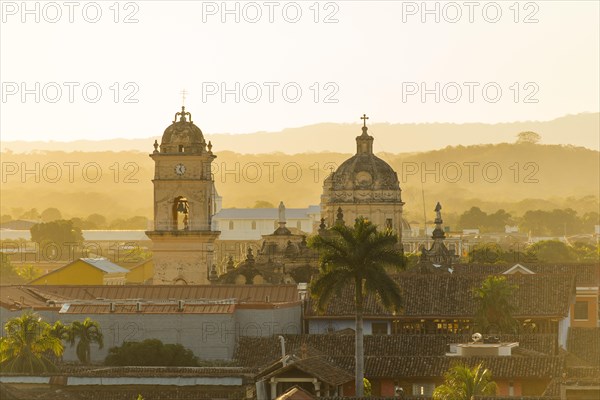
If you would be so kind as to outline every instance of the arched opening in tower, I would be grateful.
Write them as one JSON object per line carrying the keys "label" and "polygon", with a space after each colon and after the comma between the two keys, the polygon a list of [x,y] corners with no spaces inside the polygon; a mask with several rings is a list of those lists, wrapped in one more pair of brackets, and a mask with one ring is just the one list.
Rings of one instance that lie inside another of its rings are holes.
{"label": "arched opening in tower", "polygon": [[172,216],[172,224],[173,230],[189,230],[189,210],[190,212],[189,205],[187,198],[179,196],[174,199],[173,205]]}

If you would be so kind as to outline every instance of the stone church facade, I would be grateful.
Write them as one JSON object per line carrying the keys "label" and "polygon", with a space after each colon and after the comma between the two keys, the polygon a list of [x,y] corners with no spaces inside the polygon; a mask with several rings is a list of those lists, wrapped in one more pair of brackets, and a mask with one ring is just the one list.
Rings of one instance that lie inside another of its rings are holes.
{"label": "stone church facade", "polygon": [[366,124],[367,116],[363,115],[363,121],[362,134],[356,138],[357,153],[343,163],[325,179],[321,201],[321,213],[327,227],[332,226],[336,221],[339,209],[341,209],[346,224],[352,225],[355,219],[360,216],[368,217],[372,222],[382,228],[390,228],[397,232],[400,242],[403,228],[406,223],[402,217],[402,212],[404,203],[401,198],[401,190],[396,172],[386,162],[374,155],[373,150],[374,138],[368,134],[368,128]]}

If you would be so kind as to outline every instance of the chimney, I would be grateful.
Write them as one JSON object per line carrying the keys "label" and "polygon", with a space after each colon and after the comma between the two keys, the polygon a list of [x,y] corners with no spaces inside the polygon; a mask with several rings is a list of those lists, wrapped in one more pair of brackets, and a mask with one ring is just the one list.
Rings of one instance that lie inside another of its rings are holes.
{"label": "chimney", "polygon": [[136,312],[141,312],[142,310],[142,303],[140,302],[136,302]]}
{"label": "chimney", "polygon": [[110,302],[109,307],[110,312],[113,313],[116,311],[116,304],[114,302]]}
{"label": "chimney", "polygon": [[185,304],[184,300],[178,300],[178,312],[182,312],[184,309],[184,304]]}

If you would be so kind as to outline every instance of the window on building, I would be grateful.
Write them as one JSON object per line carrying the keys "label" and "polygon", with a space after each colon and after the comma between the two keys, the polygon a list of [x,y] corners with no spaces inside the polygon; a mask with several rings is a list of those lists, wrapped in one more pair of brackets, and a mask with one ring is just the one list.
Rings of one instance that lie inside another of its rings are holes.
{"label": "window on building", "polygon": [[184,152],[184,147],[183,145],[179,145],[179,152],[182,153]]}
{"label": "window on building", "polygon": [[372,334],[375,335],[387,335],[388,333],[388,323],[386,322],[373,322],[372,325]]}
{"label": "window on building", "polygon": [[574,308],[574,319],[577,320],[587,320],[589,319],[588,308],[588,304],[590,304],[586,301],[576,301]]}
{"label": "window on building", "polygon": [[257,221],[252,221],[251,224],[251,228],[252,230],[256,230],[257,225],[256,222]]}
{"label": "window on building", "polygon": [[435,384],[433,383],[414,383],[413,386],[413,396],[417,396],[432,397],[434,389],[435,389]]}
{"label": "window on building", "polygon": [[229,221],[229,230],[233,230],[234,228],[234,223],[233,221]]}

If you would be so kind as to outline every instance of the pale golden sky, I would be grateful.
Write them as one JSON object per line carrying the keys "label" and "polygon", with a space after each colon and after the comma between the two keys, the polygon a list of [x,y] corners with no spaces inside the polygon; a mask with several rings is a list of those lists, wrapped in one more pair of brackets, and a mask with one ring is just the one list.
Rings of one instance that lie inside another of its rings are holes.
{"label": "pale golden sky", "polygon": [[23,9],[21,1],[1,1],[0,76],[2,87],[0,130],[2,140],[62,140],[148,137],[162,133],[181,105],[181,89],[189,91],[185,104],[204,132],[241,133],[276,130],[322,122],[356,122],[364,111],[372,122],[506,122],[524,120],[548,120],[568,114],[599,111],[599,2],[595,1],[482,2],[427,2],[427,14],[421,1],[253,2],[224,2],[180,1],[124,1],[74,2],[71,9],[62,2],[27,2],[28,11]]}

